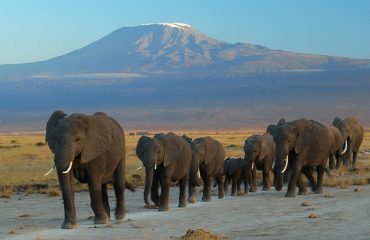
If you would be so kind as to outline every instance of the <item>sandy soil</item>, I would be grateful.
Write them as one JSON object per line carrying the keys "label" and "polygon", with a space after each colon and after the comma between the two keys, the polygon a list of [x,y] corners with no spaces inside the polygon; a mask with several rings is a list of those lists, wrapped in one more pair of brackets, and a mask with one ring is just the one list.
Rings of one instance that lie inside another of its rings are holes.
{"label": "sandy soil", "polygon": [[[112,220],[106,225],[94,225],[92,220],[87,218],[92,215],[88,193],[77,193],[76,198],[77,215],[80,226],[76,230],[66,230],[60,229],[64,214],[62,202],[60,197],[49,197],[45,195],[15,195],[9,199],[0,199],[0,239],[163,239],[172,239],[184,235],[188,229],[203,228],[209,229],[213,233],[220,233],[230,239],[370,239],[370,186],[361,186],[359,191],[355,191],[356,186],[346,189],[325,188],[325,193],[320,195],[312,194],[290,198],[284,197],[285,192],[278,192],[274,190],[267,192],[250,193],[246,196],[234,197],[228,196],[221,200],[217,199],[215,190],[211,203],[198,202],[181,209],[177,208],[178,190],[177,186],[171,189],[171,210],[167,212],[159,212],[154,209],[144,209],[142,197],[143,188],[134,193],[126,192],[126,207],[129,211],[123,221]],[[114,206],[114,194],[110,191],[111,206]],[[311,213],[319,214],[317,218],[308,218]],[[306,200],[309,206],[301,206]],[[198,192],[198,200],[202,194]]]}

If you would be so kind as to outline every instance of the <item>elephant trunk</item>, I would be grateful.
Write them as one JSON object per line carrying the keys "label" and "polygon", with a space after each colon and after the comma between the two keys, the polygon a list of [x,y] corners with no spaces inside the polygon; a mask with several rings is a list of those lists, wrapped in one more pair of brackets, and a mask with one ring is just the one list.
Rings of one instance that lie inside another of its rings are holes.
{"label": "elephant trunk", "polygon": [[146,180],[144,192],[144,201],[146,205],[150,205],[148,198],[150,190],[151,190],[153,179],[153,171],[154,171],[152,167],[146,167]]}
{"label": "elephant trunk", "polygon": [[64,173],[68,166],[72,161],[74,157],[74,154],[72,150],[66,150],[60,152],[55,155],[55,163],[57,170],[58,178],[63,198],[64,203],[65,219],[62,228],[68,228],[66,229],[73,228],[76,224],[76,213],[74,203],[74,188],[72,180],[71,182],[72,177],[71,176],[72,172]]}
{"label": "elephant trunk", "polygon": [[288,153],[284,153],[278,150],[279,151],[276,151],[276,158],[274,169],[274,184],[275,188],[277,191],[281,191],[283,186],[283,182],[284,180],[283,175],[286,170],[288,167]]}
{"label": "elephant trunk", "polygon": [[200,176],[199,161],[198,157],[193,155],[192,157],[192,161],[189,174],[189,184],[195,186],[199,186],[201,185]]}

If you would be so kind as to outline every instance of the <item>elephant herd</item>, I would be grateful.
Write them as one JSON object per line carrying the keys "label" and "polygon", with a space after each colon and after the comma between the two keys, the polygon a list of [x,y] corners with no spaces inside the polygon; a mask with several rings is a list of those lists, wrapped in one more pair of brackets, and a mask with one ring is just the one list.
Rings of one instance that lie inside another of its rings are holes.
{"label": "elephant herd", "polygon": [[[244,193],[257,191],[256,170],[262,171],[264,192],[271,189],[270,174],[274,174],[273,184],[276,190],[281,191],[284,181],[288,181],[287,197],[295,197],[297,185],[300,194],[306,194],[307,190],[303,175],[308,179],[313,192],[322,194],[323,176],[329,161],[329,169],[339,168],[341,164],[355,168],[357,155],[364,136],[363,128],[356,119],[350,117],[343,120],[336,117],[331,126],[325,126],[316,121],[304,119],[287,122],[283,118],[275,125],[269,125],[265,134],[249,136],[244,143],[244,158],[225,158],[225,152],[221,143],[210,137],[201,137],[194,140],[184,135],[179,136],[171,132],[166,134],[157,134],[152,137],[143,136],[137,141],[136,154],[141,161],[146,173],[144,196],[145,206],[155,206],[161,211],[169,211],[169,194],[171,182],[176,181],[180,189],[178,207],[185,207],[188,202],[193,204],[196,200],[196,187],[203,183],[202,201],[211,201],[212,180],[218,188],[218,198],[223,198],[230,181],[232,182],[231,195],[235,195],[236,191],[240,192],[240,184],[244,183]],[[46,140],[54,156],[54,166],[47,174],[56,169],[63,197],[65,217],[61,228],[69,229],[77,227],[76,212],[74,201],[74,178],[83,183],[88,183],[92,209],[95,215],[94,221],[97,225],[107,223],[110,217],[110,209],[107,191],[107,183],[113,183],[116,200],[115,219],[123,219],[125,214],[124,201],[124,188],[134,191],[134,187],[125,180],[125,140],[123,130],[114,119],[101,112],[92,115],[74,114],[68,116],[63,111],[55,111],[48,120],[46,128]],[[188,198],[186,202],[186,186],[188,186]],[[316,171],[317,175],[316,180],[312,173]],[[152,204],[149,200],[149,191]]]}

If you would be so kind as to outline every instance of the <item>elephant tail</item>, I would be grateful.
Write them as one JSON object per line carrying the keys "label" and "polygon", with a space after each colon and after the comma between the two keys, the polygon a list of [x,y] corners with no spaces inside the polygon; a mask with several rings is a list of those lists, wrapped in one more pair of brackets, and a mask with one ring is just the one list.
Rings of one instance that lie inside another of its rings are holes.
{"label": "elephant tail", "polygon": [[134,184],[130,183],[127,181],[125,181],[125,188],[129,189],[130,191],[135,192],[136,190],[136,186]]}

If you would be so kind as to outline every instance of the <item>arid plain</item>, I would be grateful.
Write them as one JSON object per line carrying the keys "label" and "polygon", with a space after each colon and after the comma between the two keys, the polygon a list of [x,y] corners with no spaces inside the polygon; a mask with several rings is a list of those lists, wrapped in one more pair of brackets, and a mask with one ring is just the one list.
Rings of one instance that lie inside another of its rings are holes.
{"label": "arid plain", "polygon": [[[281,193],[274,190],[262,192],[260,186],[258,192],[236,197],[227,196],[221,200],[217,199],[215,190],[213,193],[212,202],[206,203],[201,202],[200,187],[197,191],[198,202],[181,209],[177,208],[178,187],[171,187],[171,211],[163,213],[156,210],[143,208],[143,192],[144,170],[135,170],[141,163],[135,155],[135,149],[139,136],[126,134],[126,178],[138,185],[137,191],[133,193],[126,191],[126,207],[128,212],[123,222],[112,220],[106,225],[98,226],[93,224],[89,198],[86,185],[78,184],[76,198],[77,216],[80,226],[77,230],[65,230],[59,229],[63,219],[63,207],[56,174],[45,177],[43,175],[53,164],[53,156],[45,142],[44,133],[10,133],[0,135],[0,238],[19,239],[80,239],[82,235],[94,240],[109,235],[111,239],[166,239],[177,238],[184,235],[188,229],[206,229],[211,232],[230,239],[284,239],[288,238],[301,239],[318,239],[322,238],[333,239],[338,238],[367,239],[370,235],[368,224],[370,217],[369,207],[370,191],[370,133],[367,129],[358,159],[359,170],[353,171],[341,169],[335,171],[331,177],[325,175],[325,183],[324,194],[311,194],[289,198],[284,197],[286,186]],[[177,131],[176,134],[186,134],[193,138],[209,135],[220,141],[226,150],[226,156],[243,157],[243,141],[250,135],[265,132],[262,129],[236,131],[202,132]],[[115,200],[113,191],[109,191],[112,207]]]}

